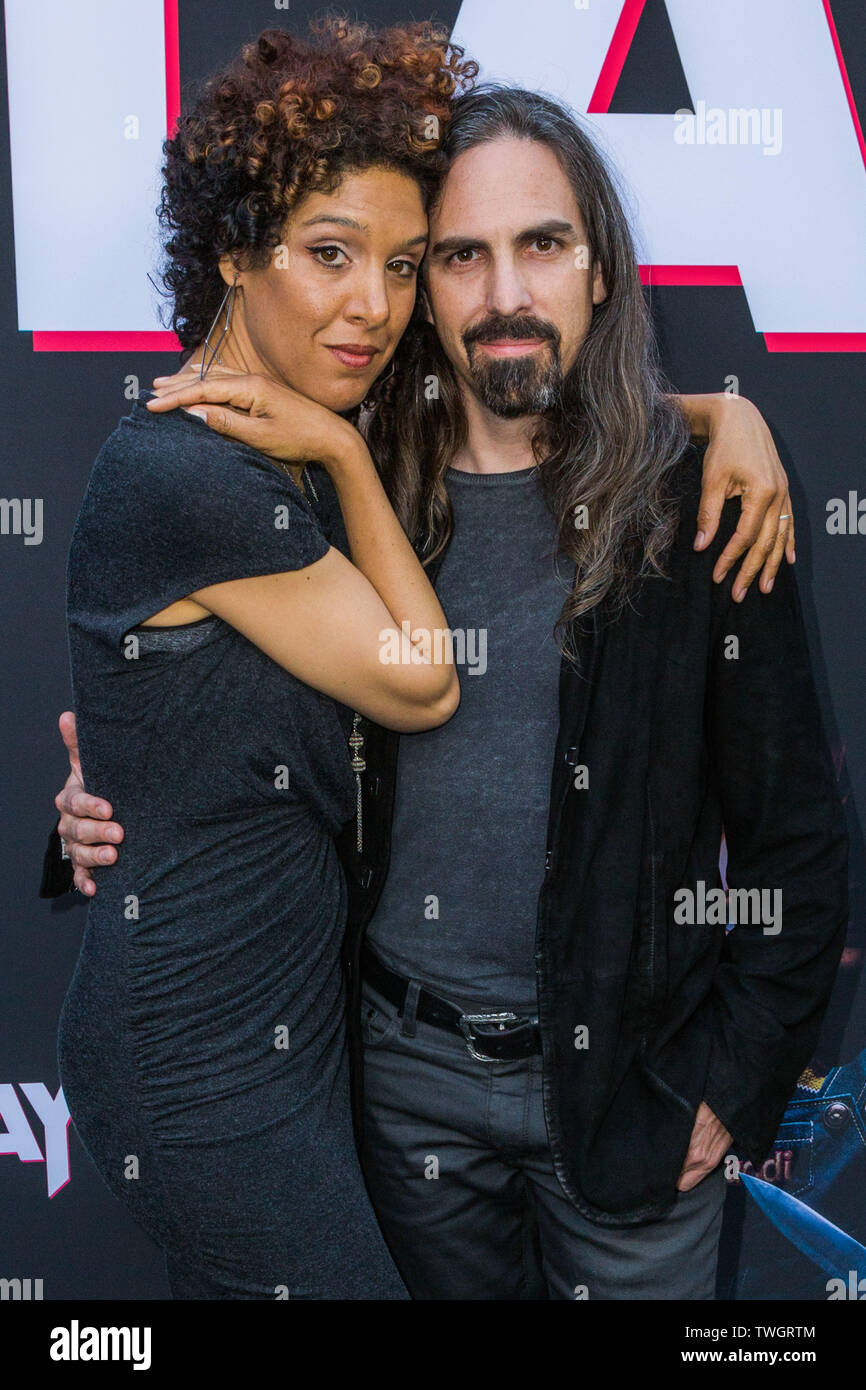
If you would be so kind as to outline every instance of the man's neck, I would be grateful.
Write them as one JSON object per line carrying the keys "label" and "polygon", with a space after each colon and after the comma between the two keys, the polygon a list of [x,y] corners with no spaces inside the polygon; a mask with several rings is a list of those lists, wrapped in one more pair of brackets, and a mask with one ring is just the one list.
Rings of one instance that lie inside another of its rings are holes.
{"label": "man's neck", "polygon": [[522,416],[512,419],[505,419],[493,414],[466,389],[461,390],[467,426],[467,441],[451,461],[451,466],[461,471],[478,474],[511,472],[532,467],[535,463],[531,442],[537,422],[534,416]]}

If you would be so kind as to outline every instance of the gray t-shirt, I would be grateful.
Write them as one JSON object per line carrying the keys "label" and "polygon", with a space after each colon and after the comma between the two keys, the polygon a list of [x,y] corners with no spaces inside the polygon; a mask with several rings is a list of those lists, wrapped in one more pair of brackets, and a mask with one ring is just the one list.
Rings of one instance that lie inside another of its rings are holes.
{"label": "gray t-shirt", "polygon": [[368,943],[391,968],[419,980],[455,1004],[488,1010],[504,1008],[533,1012],[537,1006],[534,952],[538,893],[543,879],[552,766],[558,725],[559,654],[552,631],[568,589],[565,567],[554,565],[555,523],[539,489],[536,471],[532,469],[481,475],[448,469],[446,484],[455,514],[454,532],[437,580],[437,592],[452,631],[462,694],[458,710],[445,726],[400,738],[391,861],[387,882],[368,930]]}

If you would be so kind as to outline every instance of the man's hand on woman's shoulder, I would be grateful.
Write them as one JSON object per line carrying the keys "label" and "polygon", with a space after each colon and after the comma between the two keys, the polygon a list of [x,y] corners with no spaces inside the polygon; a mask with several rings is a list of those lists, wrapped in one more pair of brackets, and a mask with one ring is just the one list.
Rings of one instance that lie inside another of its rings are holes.
{"label": "man's hand on woman's shoulder", "polygon": [[707,396],[684,396],[679,398],[694,438],[707,440],[694,549],[705,550],[715,537],[725,501],[736,496],[743,498],[738,526],[717,560],[713,572],[714,581],[720,584],[737,561],[745,556],[733,584],[732,597],[740,603],[760,571],[759,590],[769,594],[784,556],[791,565],[796,559],[793,511],[787,476],[764,418],[752,402],[741,396],[721,393]]}
{"label": "man's hand on woman's shoulder", "polygon": [[110,803],[85,791],[81,770],[77,739],[75,715],[66,710],[59,718],[59,728],[69,755],[70,772],[64,787],[55,798],[55,806],[61,814],[57,828],[74,868],[74,886],[87,896],[94,896],[97,885],[89,871],[96,866],[115,863],[118,851],[114,846],[123,840],[123,827],[111,820],[112,810]]}

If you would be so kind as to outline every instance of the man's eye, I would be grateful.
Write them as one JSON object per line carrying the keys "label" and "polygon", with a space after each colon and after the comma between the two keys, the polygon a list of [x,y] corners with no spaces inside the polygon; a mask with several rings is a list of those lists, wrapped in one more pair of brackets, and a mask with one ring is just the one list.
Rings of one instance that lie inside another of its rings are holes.
{"label": "man's eye", "polygon": [[346,262],[345,252],[340,248],[336,246],[325,246],[321,247],[310,248],[314,257],[318,259],[320,263],[330,267],[339,266]]}
{"label": "man's eye", "polygon": [[476,248],[470,247],[465,247],[453,253],[451,259],[454,263],[462,265],[469,264],[478,254]]}
{"label": "man's eye", "polygon": [[543,254],[548,254],[562,244],[554,238],[549,236],[539,236],[534,239],[533,245]]}

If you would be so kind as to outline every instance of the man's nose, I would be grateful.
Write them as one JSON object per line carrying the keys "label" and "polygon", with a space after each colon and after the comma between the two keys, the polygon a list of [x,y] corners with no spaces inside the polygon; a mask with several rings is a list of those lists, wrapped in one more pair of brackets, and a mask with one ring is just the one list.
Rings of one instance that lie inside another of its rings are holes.
{"label": "man's nose", "polygon": [[495,259],[490,271],[487,288],[487,311],[505,316],[528,311],[532,303],[532,296],[518,263],[511,256]]}

